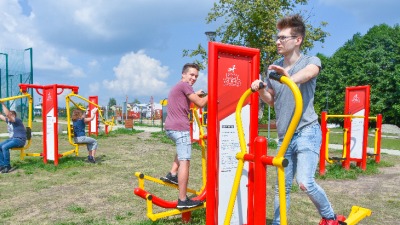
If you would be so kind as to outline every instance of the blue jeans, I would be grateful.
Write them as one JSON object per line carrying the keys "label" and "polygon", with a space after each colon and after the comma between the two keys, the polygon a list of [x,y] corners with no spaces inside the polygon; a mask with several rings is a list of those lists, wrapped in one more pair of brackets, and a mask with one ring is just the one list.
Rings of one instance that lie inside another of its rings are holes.
{"label": "blue jeans", "polygon": [[191,153],[192,147],[190,137],[190,132],[188,131],[180,131],[166,130],[166,133],[169,138],[175,142],[176,146],[177,156],[178,160],[190,160],[191,158]]}
{"label": "blue jeans", "polygon": [[13,148],[22,147],[25,145],[25,141],[22,140],[17,138],[10,138],[0,143],[0,166],[5,166],[10,167],[10,149]]}
{"label": "blue jeans", "polygon": [[[296,174],[296,181],[302,190],[306,193],[317,209],[320,215],[325,218],[334,218],[334,212],[324,190],[316,183],[314,178],[319,160],[319,154],[322,137],[320,125],[316,123],[303,128],[298,132],[295,133],[289,145],[284,157],[289,161],[289,165],[285,169],[285,187],[287,211],[289,210],[290,202],[290,193],[294,177]],[[273,225],[277,225],[280,224],[280,220],[278,186],[276,185],[275,189],[274,216]],[[278,150],[282,143],[281,139],[278,144]]]}

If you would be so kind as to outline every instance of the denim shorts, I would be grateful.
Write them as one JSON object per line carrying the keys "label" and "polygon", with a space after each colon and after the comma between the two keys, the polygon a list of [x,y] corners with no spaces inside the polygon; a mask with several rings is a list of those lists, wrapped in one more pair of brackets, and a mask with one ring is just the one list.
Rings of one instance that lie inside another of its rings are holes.
{"label": "denim shorts", "polygon": [[189,131],[180,131],[166,130],[166,133],[169,138],[175,142],[177,155],[178,160],[190,160],[191,158],[192,145],[191,144],[190,135]]}

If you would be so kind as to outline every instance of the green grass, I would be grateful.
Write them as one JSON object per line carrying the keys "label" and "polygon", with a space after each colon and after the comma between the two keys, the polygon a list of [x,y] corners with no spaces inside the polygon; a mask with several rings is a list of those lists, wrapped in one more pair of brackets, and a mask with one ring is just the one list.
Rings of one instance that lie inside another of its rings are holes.
{"label": "green grass", "polygon": [[[69,156],[61,158],[58,167],[50,163],[44,164],[41,157],[28,157],[23,161],[19,160],[17,151],[12,151],[12,165],[18,169],[9,174],[0,176],[0,224],[51,224],[64,225],[98,224],[169,225],[182,224],[180,215],[169,217],[152,223],[146,216],[146,202],[133,194],[133,188],[138,186],[137,178],[132,174],[139,172],[155,177],[163,176],[169,170],[175,154],[175,148],[173,142],[162,132],[147,133],[130,129],[120,129],[111,131],[108,135],[101,133],[98,138],[99,148],[97,156],[98,163],[90,164],[85,162],[87,153],[85,148],[81,148],[78,156]],[[400,157],[383,154],[379,165],[369,159],[366,172],[352,166],[349,170],[345,170],[339,165],[334,164],[328,166],[326,175],[322,177],[317,176],[317,182],[323,186],[338,213],[348,214],[352,205],[356,203],[364,207],[373,209],[373,215],[361,224],[380,224],[386,221],[397,221],[400,208],[399,193],[398,185],[392,187],[385,186],[393,181],[385,178],[384,183],[378,180],[383,176],[380,169],[389,168],[398,163]],[[289,224],[318,224],[319,217],[313,205],[297,185],[293,185],[292,192],[292,205],[289,217]],[[192,151],[189,188],[198,189],[201,185],[201,172],[200,151]],[[267,216],[269,225],[272,212],[274,186],[276,178],[276,169],[268,166],[267,187]],[[145,189],[163,198],[176,200],[177,190],[150,182],[146,182]],[[192,224],[201,225],[205,224],[205,209],[192,211]],[[67,140],[67,135],[59,135],[59,152],[68,151],[71,147]],[[364,178],[370,178],[374,181],[368,184],[367,190],[359,191],[356,195],[347,193],[355,187],[365,187],[358,182],[363,182]],[[37,152],[43,145],[41,136],[33,136],[31,151]],[[268,155],[273,156],[276,152],[276,147],[269,146]],[[342,189],[338,189],[342,182],[350,182]],[[378,191],[369,191],[372,185],[379,187]],[[166,210],[155,207],[156,212]],[[395,175],[386,174],[388,178]],[[195,143],[195,149],[200,147]]]}
{"label": "green grass", "polygon": [[[382,137],[381,142],[381,149],[395,149],[400,150],[400,138],[395,136],[393,136],[393,138],[386,137]],[[329,137],[329,143],[332,144],[343,144],[343,131],[339,130],[340,131],[331,131]],[[368,147],[373,148],[374,148],[375,141],[375,137],[368,136]]]}
{"label": "green grass", "polygon": [[342,180],[347,179],[357,179],[359,176],[364,175],[372,175],[379,174],[379,168],[388,167],[393,167],[395,163],[383,161],[379,163],[377,163],[372,159],[367,159],[367,163],[366,170],[364,171],[359,167],[354,164],[350,164],[350,169],[348,170],[343,169],[341,163],[337,162],[338,163],[329,164],[326,168],[326,174],[321,176],[322,175],[317,175],[317,178],[322,179],[338,179]]}

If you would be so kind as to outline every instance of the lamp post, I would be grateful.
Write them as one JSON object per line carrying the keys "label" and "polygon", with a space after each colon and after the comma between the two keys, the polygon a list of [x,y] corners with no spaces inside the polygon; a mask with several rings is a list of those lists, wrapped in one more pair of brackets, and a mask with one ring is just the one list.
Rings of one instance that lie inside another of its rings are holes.
{"label": "lamp post", "polygon": [[206,37],[207,35],[208,41],[215,41],[216,33],[215,31],[208,31],[206,32],[205,33]]}
{"label": "lamp post", "polygon": [[328,112],[328,102],[329,96],[329,92],[327,89],[326,94],[326,106],[325,111]]}

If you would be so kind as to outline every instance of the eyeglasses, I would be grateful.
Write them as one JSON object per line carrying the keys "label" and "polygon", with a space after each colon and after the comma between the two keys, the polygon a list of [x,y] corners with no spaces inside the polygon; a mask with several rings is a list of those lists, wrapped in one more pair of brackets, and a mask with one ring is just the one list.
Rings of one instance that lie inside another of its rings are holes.
{"label": "eyeglasses", "polygon": [[293,38],[297,38],[297,36],[281,36],[273,35],[273,39],[276,41],[279,40],[280,42],[284,42],[288,40]]}

